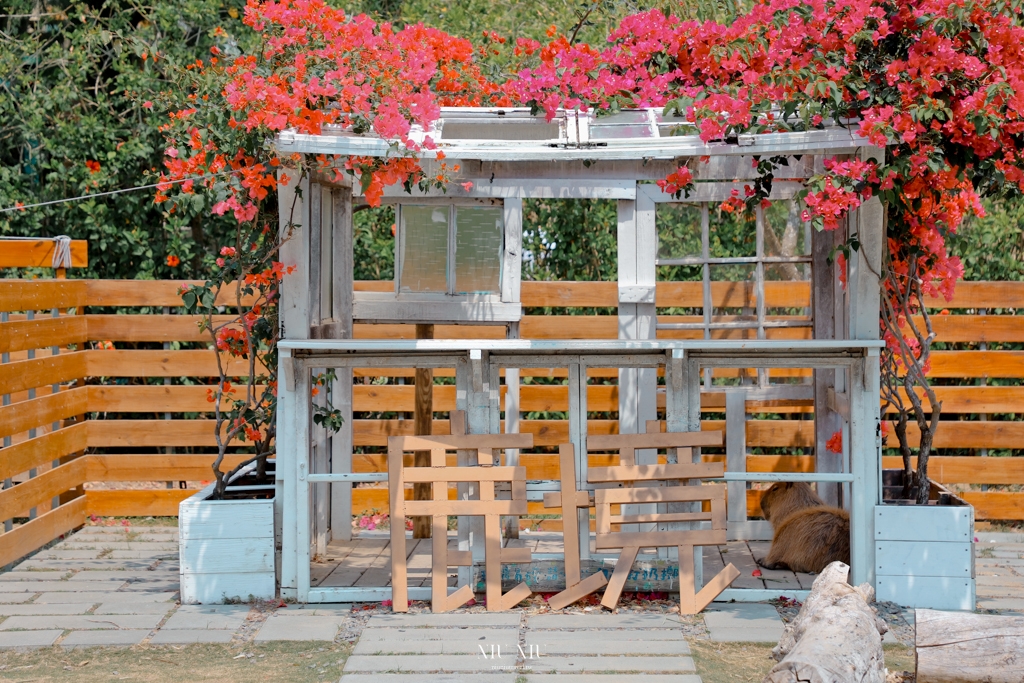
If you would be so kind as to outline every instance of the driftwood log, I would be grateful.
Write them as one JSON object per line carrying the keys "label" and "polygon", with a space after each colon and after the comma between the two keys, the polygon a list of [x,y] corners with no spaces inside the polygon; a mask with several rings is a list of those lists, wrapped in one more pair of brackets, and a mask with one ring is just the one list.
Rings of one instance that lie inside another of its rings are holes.
{"label": "driftwood log", "polygon": [[764,679],[765,683],[885,683],[885,671],[881,636],[889,629],[870,604],[874,596],[873,588],[867,583],[855,588],[848,584],[849,565],[833,561],[815,580],[810,593],[796,618],[786,626],[782,638],[772,654],[778,662]]}
{"label": "driftwood log", "polygon": [[927,610],[916,610],[916,638],[917,682],[925,683],[1024,683],[1024,617],[1016,617]]}

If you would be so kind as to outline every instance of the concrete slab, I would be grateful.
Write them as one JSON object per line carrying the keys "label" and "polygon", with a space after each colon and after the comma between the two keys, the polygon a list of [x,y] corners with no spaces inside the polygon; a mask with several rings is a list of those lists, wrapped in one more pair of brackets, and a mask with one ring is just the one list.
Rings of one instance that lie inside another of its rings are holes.
{"label": "concrete slab", "polygon": [[34,559],[54,560],[57,559],[96,559],[100,551],[98,550],[57,549],[51,549],[35,554]]}
{"label": "concrete slab", "polygon": [[0,582],[27,581],[59,581],[67,577],[71,572],[66,569],[61,570],[45,571],[24,571],[16,570],[4,573],[0,573]]}
{"label": "concrete slab", "polygon": [[286,607],[279,608],[273,613],[277,616],[333,616],[338,618],[352,616],[351,605],[343,604],[332,605],[296,604],[291,604]]}
{"label": "concrete slab", "polygon": [[175,603],[163,602],[104,602],[95,611],[96,614],[132,615],[153,614],[164,615],[176,607]]}
{"label": "concrete slab", "polygon": [[234,636],[233,632],[225,630],[165,630],[161,629],[149,640],[150,644],[158,645],[171,644],[214,643],[229,643]]}
{"label": "concrete slab", "polygon": [[59,571],[80,570],[112,570],[119,571],[131,569],[144,571],[155,562],[147,559],[140,560],[104,559],[56,559],[52,560],[44,559],[39,560],[33,559],[27,560],[19,565],[19,568],[35,571]]}
{"label": "concrete slab", "polygon": [[440,614],[425,613],[421,614],[405,614],[377,615],[371,616],[367,625],[371,627],[393,627],[397,626],[416,627],[458,627],[479,626],[502,627],[518,627],[520,623],[520,615],[515,613],[504,613]]}
{"label": "concrete slab", "polygon": [[74,629],[86,630],[107,629],[154,629],[161,620],[161,615],[47,615],[45,616],[13,616],[0,623],[0,631],[17,630]]}
{"label": "concrete slab", "polygon": [[528,617],[527,624],[527,629],[634,629],[638,628],[647,629],[680,628],[681,621],[678,615],[618,614],[586,614],[547,614]]}
{"label": "concrete slab", "polygon": [[[167,602],[178,599],[178,592],[137,592],[131,593],[112,590],[117,587],[110,583],[106,591],[93,590],[76,592],[72,591],[64,592],[44,592],[34,601],[38,603],[60,603],[83,602],[101,603],[106,602]],[[0,603],[17,594],[8,594],[0,593]]]}
{"label": "concrete slab", "polygon": [[0,650],[8,650],[31,649],[51,646],[64,631],[59,629],[57,630],[31,631],[12,632],[4,634],[3,638],[0,638]]}
{"label": "concrete slab", "polygon": [[[529,642],[561,643],[572,643],[587,639],[597,638],[616,642],[633,641],[685,641],[681,630],[665,629],[654,629],[650,630],[634,629],[617,629],[604,632],[600,631],[588,631],[582,632],[577,630],[567,631],[546,630],[542,631],[527,631],[526,637]],[[607,632],[607,637],[601,634]]]}
{"label": "concrete slab", "polygon": [[0,593],[0,604],[15,604],[28,602],[34,598],[36,594],[34,593]]}
{"label": "concrete slab", "polygon": [[61,641],[61,646],[65,648],[103,646],[130,646],[138,644],[150,633],[150,629],[136,630],[74,631]]}
{"label": "concrete slab", "polygon": [[1010,598],[1004,597],[986,598],[978,597],[976,606],[980,609],[986,609],[1004,611],[1024,611],[1024,598]]}
{"label": "concrete slab", "polygon": [[514,683],[517,679],[516,674],[512,673],[478,674],[449,674],[445,673],[427,674],[363,674],[355,673],[342,675],[341,683]]}
{"label": "concrete slab", "polygon": [[693,674],[617,674],[613,677],[606,674],[578,674],[569,679],[561,674],[534,674],[527,672],[525,675],[526,683],[566,683],[567,680],[575,683],[702,683],[700,676]]}
{"label": "concrete slab", "polygon": [[981,587],[993,586],[1012,587],[1024,588],[1024,577],[1005,575],[998,575],[994,576],[979,574],[976,577],[976,584],[981,590]]}
{"label": "concrete slab", "polygon": [[761,603],[741,603],[723,604],[719,603],[707,608],[703,614],[712,641],[725,642],[778,642],[781,637],[784,627],[782,620],[773,606]]}
{"label": "concrete slab", "polygon": [[54,592],[59,591],[63,592],[80,591],[113,591],[121,586],[122,582],[106,581],[78,581],[74,582],[68,581],[22,581],[0,582],[0,593],[36,592]]}
{"label": "concrete slab", "polygon": [[169,547],[165,550],[114,550],[110,552],[108,556],[112,559],[143,559],[160,560],[175,559],[179,557],[177,547]]}
{"label": "concrete slab", "polygon": [[553,672],[568,673],[631,672],[680,673],[695,673],[695,666],[691,657],[659,656],[634,657],[582,656],[554,656],[542,657],[526,660],[524,665],[532,667],[531,671],[535,673]]}
{"label": "concrete slab", "polygon": [[504,638],[484,640],[419,640],[373,641],[360,639],[353,650],[353,654],[360,655],[421,654],[426,655],[448,654],[453,655],[490,655],[513,656],[518,654],[518,633],[507,631]]}
{"label": "concrete slab", "polygon": [[178,541],[160,542],[128,542],[99,539],[83,539],[64,543],[56,548],[63,550],[93,550],[99,552],[104,550],[115,551],[171,551],[177,549]]}
{"label": "concrete slab", "polygon": [[[550,642],[541,633],[527,633],[524,649],[529,654],[529,645],[536,645],[541,656],[556,655],[605,655],[609,656],[622,655],[632,656],[647,655],[687,655],[691,653],[689,646],[685,641],[660,640],[644,641],[617,641],[612,637],[597,639],[587,633],[585,638],[579,638],[581,634],[576,631],[577,641]],[[609,637],[615,632],[611,630]]]}
{"label": "concrete slab", "polygon": [[279,617],[272,615],[264,623],[254,638],[254,642],[283,641],[300,641],[304,640],[332,642],[337,634],[339,629],[338,619],[326,616],[294,617]]}
{"label": "concrete slab", "polygon": [[379,656],[355,655],[349,657],[344,666],[344,673],[355,672],[389,672],[393,673],[410,672],[470,672],[481,673],[494,672],[501,673],[501,669],[495,667],[515,665],[516,657],[508,656],[498,659],[484,659],[480,654],[475,655],[401,655]]}
{"label": "concrete slab", "polygon": [[250,610],[249,605],[183,605],[172,615],[161,629],[168,630],[232,630],[240,628],[249,614]]}
{"label": "concrete slab", "polygon": [[125,581],[180,580],[180,575],[177,569],[173,571],[138,569],[125,569],[123,570],[86,570],[80,571],[70,577],[69,581]]}
{"label": "concrete slab", "polygon": [[157,592],[165,592],[178,590],[180,583],[179,579],[167,580],[144,580],[140,579],[130,581],[122,586],[123,591],[134,593]]}
{"label": "concrete slab", "polygon": [[763,643],[778,643],[783,632],[782,628],[775,630],[765,628],[735,627],[719,627],[710,631],[710,640],[717,642],[740,642]]}
{"label": "concrete slab", "polygon": [[67,615],[84,614],[93,607],[95,603],[77,603],[49,604],[27,603],[29,604],[0,605],[0,616],[43,615]]}
{"label": "concrete slab", "polygon": [[483,642],[499,638],[507,640],[512,635],[518,641],[518,630],[495,628],[469,628],[465,629],[451,628],[388,628],[368,627],[363,629],[360,638],[360,642],[392,642],[400,640],[412,640],[419,642],[450,640],[476,641]]}

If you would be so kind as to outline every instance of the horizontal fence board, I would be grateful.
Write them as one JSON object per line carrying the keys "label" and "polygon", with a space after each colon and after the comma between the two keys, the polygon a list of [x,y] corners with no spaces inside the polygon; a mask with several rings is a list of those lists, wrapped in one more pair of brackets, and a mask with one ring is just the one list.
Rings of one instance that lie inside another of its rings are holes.
{"label": "horizontal fence board", "polygon": [[[86,462],[85,482],[135,481],[212,481],[215,475],[211,469],[216,455],[160,454],[99,455],[92,454],[82,459]],[[227,472],[246,460],[249,456],[226,455],[220,470]]]}
{"label": "horizontal fence board", "polygon": [[957,282],[952,302],[941,298],[927,298],[927,304],[930,308],[943,309],[965,308],[970,309],[993,309],[1024,308],[1024,282],[980,281],[965,282]]}
{"label": "horizontal fence board", "polygon": [[[184,286],[195,284],[203,284],[204,281],[138,280],[88,280],[88,305],[95,307],[182,307],[183,303],[179,290]],[[220,293],[216,301],[218,305],[229,305],[235,303],[235,294],[234,283],[229,283]],[[243,297],[243,302],[248,301],[248,297]]]}
{"label": "horizontal fence board", "polygon": [[1024,494],[1019,492],[989,491],[985,492],[977,491],[971,491],[958,494],[967,502],[975,507],[975,519],[998,520],[1024,520]]}
{"label": "horizontal fence board", "polygon": [[[218,377],[215,353],[211,350],[116,350],[92,350],[84,352],[88,374],[94,377]],[[240,359],[225,359],[225,368],[230,377],[248,375],[248,364]]]}
{"label": "horizontal fence board", "polygon": [[[958,343],[983,342],[1024,342],[1024,316],[1010,315],[932,315],[931,321],[937,342]],[[914,319],[920,330],[925,330],[923,321],[919,316]]]}
{"label": "horizontal fence board", "polygon": [[[216,385],[88,385],[88,403],[90,412],[137,413],[155,412],[160,413],[202,413],[214,411],[214,404],[208,397],[208,392],[214,389]],[[223,407],[230,407],[230,396],[221,402]],[[244,387],[238,387],[238,393],[233,395],[244,396]],[[262,392],[262,387],[258,385],[258,391]]]}
{"label": "horizontal fence board", "polygon": [[24,524],[0,536],[0,566],[4,566],[33,552],[62,535],[84,524],[87,515],[85,497],[79,497]]}
{"label": "horizontal fence board", "polygon": [[53,497],[80,486],[84,481],[86,470],[86,464],[83,459],[79,458],[47,471],[31,479],[0,492],[0,519],[8,519],[18,516],[26,516],[30,508],[44,505],[48,508]]}
{"label": "horizontal fence board", "polygon": [[0,280],[0,312],[29,311],[49,311],[54,308],[62,309],[73,308],[80,308],[86,304],[88,289],[87,280]]}
{"label": "horizontal fence board", "polygon": [[11,394],[34,388],[55,384],[62,384],[74,380],[83,378],[88,374],[86,358],[89,352],[71,352],[55,356],[49,356],[31,360],[26,360],[0,364],[0,391]]}
{"label": "horizontal fence board", "polygon": [[0,450],[0,479],[9,478],[45,463],[49,463],[62,457],[87,449],[88,422],[82,422],[14,445]]}
{"label": "horizontal fence board", "polygon": [[90,447],[136,447],[217,446],[214,430],[215,420],[209,419],[198,419],[194,420],[87,420]]}
{"label": "horizontal fence board", "polygon": [[86,491],[85,498],[88,514],[99,516],[177,516],[179,502],[197,493],[198,489],[156,489],[134,490],[101,490],[91,489]]}
{"label": "horizontal fence board", "polygon": [[931,355],[931,369],[928,374],[930,378],[980,378],[984,377],[1005,378],[1017,378],[1024,377],[1024,351],[975,351],[933,351]]}
{"label": "horizontal fence board", "polygon": [[0,323],[0,352],[4,353],[32,349],[48,348],[53,346],[65,347],[71,344],[81,344],[88,339],[86,322],[84,317],[77,316],[45,317],[15,322]]}
{"label": "horizontal fence board", "polygon": [[[3,240],[3,247],[0,251],[0,268],[10,268],[53,267],[53,259],[56,241],[48,239],[26,239],[22,240]],[[71,268],[82,268],[88,266],[88,242],[84,240],[70,240]]]}
{"label": "horizontal fence board", "polygon": [[75,387],[56,393],[15,403],[0,408],[0,436],[8,436],[25,432],[33,428],[44,426],[49,428],[53,422],[58,422],[88,412],[88,395],[85,387]]}
{"label": "horizontal fence board", "polygon": [[[209,331],[200,331],[199,326],[202,317],[197,315],[177,315],[151,314],[147,315],[129,314],[118,315],[108,314],[89,314],[83,317],[87,321],[89,339],[119,342],[168,341],[213,343]],[[218,315],[213,318],[215,325],[222,325],[235,319],[236,316]]]}

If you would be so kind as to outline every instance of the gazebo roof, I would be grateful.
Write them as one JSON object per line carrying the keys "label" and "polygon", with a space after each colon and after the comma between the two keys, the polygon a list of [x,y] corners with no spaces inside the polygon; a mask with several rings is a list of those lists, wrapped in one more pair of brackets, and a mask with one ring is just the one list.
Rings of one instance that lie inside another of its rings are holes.
{"label": "gazebo roof", "polygon": [[[664,116],[660,109],[639,109],[598,116],[592,111],[559,110],[550,121],[526,108],[487,108],[454,107],[441,109],[441,117],[428,128],[414,127],[409,138],[420,145],[428,136],[437,145],[434,150],[422,149],[418,156],[432,159],[439,150],[449,159],[489,161],[554,161],[670,159],[695,156],[804,154],[862,147],[869,143],[854,129],[841,125],[800,132],[775,132],[743,135],[723,141],[703,142],[692,124],[683,119]],[[393,155],[402,143],[369,135],[358,135],[340,126],[326,125],[321,135],[300,134],[290,130],[279,133],[276,143],[282,152],[381,157]]]}

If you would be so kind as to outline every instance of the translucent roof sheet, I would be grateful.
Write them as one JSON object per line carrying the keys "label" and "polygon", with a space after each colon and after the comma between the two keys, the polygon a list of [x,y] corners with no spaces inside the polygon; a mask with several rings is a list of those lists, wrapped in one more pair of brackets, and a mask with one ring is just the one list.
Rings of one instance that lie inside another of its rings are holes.
{"label": "translucent roof sheet", "polygon": [[[740,136],[734,140],[705,143],[699,137],[693,124],[681,118],[665,117],[659,109],[642,109],[596,114],[592,111],[559,110],[549,122],[544,115],[534,115],[526,108],[442,108],[441,117],[427,130],[414,127],[410,137],[419,144],[429,137],[448,158],[493,161],[510,161],[674,158],[699,155],[743,154],[794,154],[823,150],[864,146],[868,143],[853,129],[838,125],[804,132],[783,132]],[[340,126],[326,126],[322,135],[306,135],[284,130],[276,141],[282,151],[308,153],[371,156],[393,156],[395,143],[370,135],[356,135]],[[425,150],[420,155],[425,158],[433,157],[437,151]]]}

